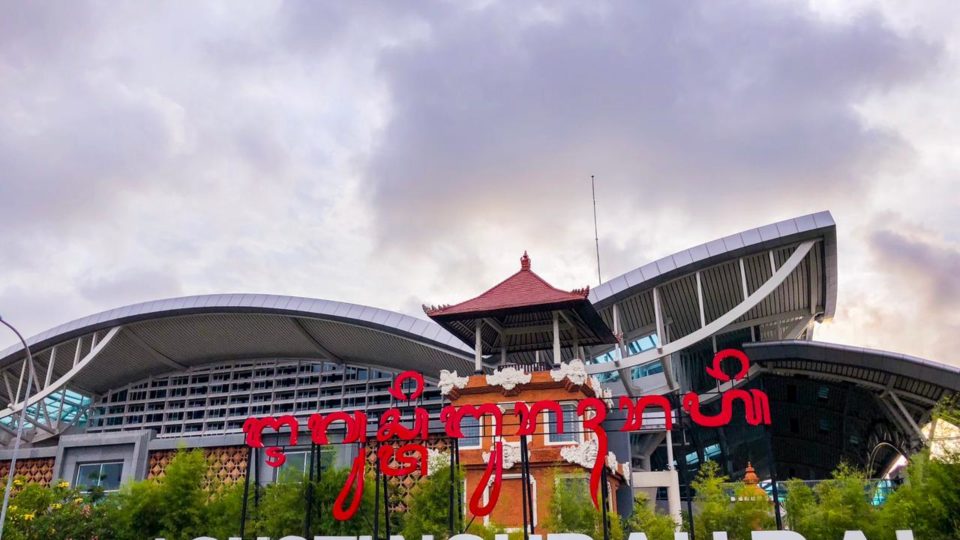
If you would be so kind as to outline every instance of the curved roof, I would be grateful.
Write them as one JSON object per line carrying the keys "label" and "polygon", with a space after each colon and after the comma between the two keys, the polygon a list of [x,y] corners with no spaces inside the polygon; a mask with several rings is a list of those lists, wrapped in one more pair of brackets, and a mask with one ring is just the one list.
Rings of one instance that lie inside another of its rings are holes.
{"label": "curved roof", "polygon": [[873,389],[896,392],[899,397],[927,407],[943,397],[960,391],[960,367],[940,363],[907,355],[866,348],[821,342],[793,340],[758,343],[748,343],[743,346],[752,361],[767,369],[817,378],[841,380]]}
{"label": "curved roof", "polygon": [[623,335],[626,343],[653,333],[658,334],[659,345],[656,350],[636,354],[622,362],[588,365],[588,371],[598,373],[636,365],[658,359],[715,336],[740,331],[758,341],[812,337],[814,322],[831,319],[836,308],[837,276],[836,225],[831,214],[827,211],[798,217],[747,230],[699,245],[656,260],[602,283],[590,292],[589,298],[607,324]]}
{"label": "curved roof", "polygon": [[590,292],[589,298],[599,309],[635,293],[641,289],[649,288],[682,275],[691,273],[732,259],[809,239],[823,239],[825,243],[827,276],[824,318],[832,318],[836,305],[836,224],[829,210],[785,220],[733,234],[674,253],[649,263],[602,283]]}
{"label": "curved roof", "polygon": [[[69,377],[68,387],[95,393],[158,373],[184,369],[226,359],[284,357],[317,358],[396,369],[414,369],[437,374],[440,369],[471,370],[470,351],[456,338],[432,322],[368,306],[308,298],[258,294],[217,294],[166,299],[120,307],[63,324],[28,339],[38,368],[36,378],[54,382]],[[8,368],[25,357],[22,346],[13,346],[0,353],[0,369]],[[3,404],[12,400],[5,385],[0,385]],[[92,360],[79,371],[76,367],[88,356]],[[53,359],[52,374],[45,374]]]}

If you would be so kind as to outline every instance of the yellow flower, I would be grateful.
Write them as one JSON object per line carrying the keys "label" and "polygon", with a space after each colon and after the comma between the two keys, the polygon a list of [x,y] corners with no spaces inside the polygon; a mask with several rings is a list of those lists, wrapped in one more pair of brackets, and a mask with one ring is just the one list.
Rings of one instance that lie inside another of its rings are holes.
{"label": "yellow flower", "polygon": [[12,513],[16,512],[18,509],[19,508],[15,505],[11,505],[8,510]]}
{"label": "yellow flower", "polygon": [[82,504],[84,501],[85,500],[81,497],[77,497],[72,501],[76,504]]}
{"label": "yellow flower", "polygon": [[26,521],[30,521],[34,519],[35,515],[34,513],[28,513],[23,515],[23,519]]}
{"label": "yellow flower", "polygon": [[56,503],[52,504],[52,509],[57,510],[61,509],[62,508],[62,504],[60,503]]}
{"label": "yellow flower", "polygon": [[69,482],[65,481],[66,480],[61,480],[57,485],[57,487],[62,489],[67,488],[70,486]]}
{"label": "yellow flower", "polygon": [[14,486],[17,487],[21,487],[25,484],[24,483],[21,479],[15,479],[13,483]]}

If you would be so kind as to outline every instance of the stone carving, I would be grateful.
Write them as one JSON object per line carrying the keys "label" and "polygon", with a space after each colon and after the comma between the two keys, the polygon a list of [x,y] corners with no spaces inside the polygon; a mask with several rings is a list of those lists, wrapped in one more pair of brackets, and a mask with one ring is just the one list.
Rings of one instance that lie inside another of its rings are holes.
{"label": "stone carving", "polygon": [[586,371],[584,362],[579,359],[574,359],[567,363],[561,363],[558,369],[552,370],[550,374],[553,380],[559,382],[566,378],[573,386],[580,386],[586,383],[588,379],[588,375]]}
{"label": "stone carving", "polygon": [[442,395],[448,395],[454,388],[461,389],[465,388],[468,383],[469,379],[468,377],[459,377],[456,371],[441,370],[440,373],[438,385]]}
{"label": "stone carving", "polygon": [[519,385],[531,382],[532,375],[524,372],[512,366],[500,369],[486,376],[486,383],[493,386],[500,386],[507,391],[511,391]]}
{"label": "stone carving", "polygon": [[614,472],[617,472],[617,467],[618,463],[615,454],[612,452],[608,452],[606,459],[606,466]]}
{"label": "stone carving", "polygon": [[[505,470],[510,469],[521,460],[520,444],[516,443],[504,442],[502,446],[503,455],[502,458],[502,466]],[[485,463],[489,462],[491,452],[482,452],[482,458]],[[491,447],[492,450],[495,447]]]}
{"label": "stone carving", "polygon": [[592,468],[596,460],[598,449],[597,443],[595,439],[591,439],[574,446],[568,446],[561,449],[560,454],[567,462],[580,465],[586,468]]}

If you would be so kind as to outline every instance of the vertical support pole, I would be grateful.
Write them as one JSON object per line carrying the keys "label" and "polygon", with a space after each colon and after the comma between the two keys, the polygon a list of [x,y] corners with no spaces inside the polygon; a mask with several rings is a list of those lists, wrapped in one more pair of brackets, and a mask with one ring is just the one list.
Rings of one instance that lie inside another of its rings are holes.
{"label": "vertical support pole", "polygon": [[696,273],[697,295],[699,311],[700,321],[700,326],[702,329],[705,325],[706,327],[705,316],[704,299],[703,295],[701,275],[699,271]]}
{"label": "vertical support pole", "polygon": [[613,327],[613,332],[618,342],[616,346],[619,356],[618,360],[624,358],[625,354],[622,341],[622,334],[619,313],[619,304],[614,303],[612,307]]}
{"label": "vertical support pole", "polygon": [[533,496],[532,477],[530,469],[529,452],[526,435],[523,437],[524,445],[524,461],[523,465],[526,472],[526,478],[525,483],[527,490],[527,504],[530,514],[530,533],[535,535],[535,529],[536,525],[535,520],[536,509],[533,502]]}
{"label": "vertical support pole", "polygon": [[560,343],[559,314],[556,310],[553,313],[553,363],[555,367],[559,367],[562,359]]}
{"label": "vertical support pole", "polygon": [[[783,530],[783,525],[780,506],[779,496],[779,492],[777,484],[778,480],[776,472],[776,462],[775,455],[773,451],[772,438],[769,425],[764,425],[764,429],[769,459],[769,467],[773,500],[773,507],[777,528],[777,530]],[[760,381],[760,390],[764,391],[763,379],[761,376]]]}
{"label": "vertical support pole", "polygon": [[454,474],[456,465],[452,440],[451,438],[448,446],[449,458],[449,486],[448,509],[448,533],[451,537],[456,534],[455,529],[455,478]]}
{"label": "vertical support pole", "polygon": [[507,351],[506,346],[502,346],[500,352],[500,365],[501,367],[507,364]]}
{"label": "vertical support pole", "polygon": [[[381,501],[380,496],[381,474],[379,459],[375,462],[375,506],[374,513],[373,536],[373,540],[379,540],[380,508]],[[378,451],[375,455],[380,456]]]}
{"label": "vertical support pole", "polygon": [[53,369],[55,365],[57,349],[55,345],[51,350],[50,357],[48,363],[44,381],[43,388],[48,387],[52,381]]}
{"label": "vertical support pole", "polygon": [[381,479],[383,486],[384,519],[385,531],[385,538],[389,540],[391,536],[391,530],[390,515],[389,502],[388,483],[386,475],[381,475]]}
{"label": "vertical support pole", "polygon": [[602,468],[601,489],[602,519],[603,535],[603,540],[609,540],[610,536],[610,523],[608,514],[609,496],[608,475],[606,465]]}
{"label": "vertical support pole", "polygon": [[81,356],[82,342],[82,336],[77,338],[76,346],[74,356],[73,363],[73,367],[76,367],[79,362]]}
{"label": "vertical support pole", "polygon": [[652,290],[652,296],[654,307],[655,323],[657,334],[657,349],[662,352],[663,346],[665,343],[665,335],[664,326],[659,296],[659,289],[655,286]]}
{"label": "vertical support pole", "polygon": [[260,449],[255,449],[253,457],[255,458],[253,463],[254,467],[253,474],[254,472],[254,510],[257,517],[259,517],[260,489],[259,490],[260,470]]}
{"label": "vertical support pole", "polygon": [[483,320],[477,319],[475,326],[475,374],[482,374],[482,330]]}
{"label": "vertical support pole", "polygon": [[314,463],[316,452],[316,444],[311,441],[311,446],[308,464],[308,482],[306,488],[305,506],[304,531],[304,538],[308,538],[312,537],[311,531],[312,525],[313,498],[314,486]]}
{"label": "vertical support pole", "polygon": [[687,510],[689,517],[689,540],[695,540],[694,516],[693,507],[693,496],[691,483],[688,474],[685,457],[689,453],[689,444],[687,434],[687,430],[682,407],[677,407],[678,415],[678,422],[681,427],[683,436],[683,442],[682,447],[684,455],[684,459],[678,462],[678,471],[687,488]]}
{"label": "vertical support pole", "polygon": [[742,293],[743,296],[742,299],[744,302],[748,297],[748,287],[746,277],[745,266],[742,258],[738,259],[741,279]]}
{"label": "vertical support pole", "polygon": [[247,462],[244,477],[244,483],[243,498],[241,508],[241,520],[239,534],[241,540],[245,537],[245,529],[247,517],[247,510],[249,494],[251,468],[252,466],[252,461],[251,457],[253,453],[253,449],[249,447],[247,449]]}
{"label": "vertical support pole", "polygon": [[466,532],[463,526],[464,522],[463,499],[460,491],[461,485],[459,474],[459,465],[460,461],[459,448],[459,439],[453,439],[454,448],[455,450],[456,466],[454,470],[456,473],[456,493],[457,517],[460,521],[460,533]]}
{"label": "vertical support pole", "polygon": [[528,482],[526,466],[526,436],[520,436],[521,472],[521,497],[523,529],[522,540],[529,540],[529,525],[531,521],[531,510],[528,505]]}

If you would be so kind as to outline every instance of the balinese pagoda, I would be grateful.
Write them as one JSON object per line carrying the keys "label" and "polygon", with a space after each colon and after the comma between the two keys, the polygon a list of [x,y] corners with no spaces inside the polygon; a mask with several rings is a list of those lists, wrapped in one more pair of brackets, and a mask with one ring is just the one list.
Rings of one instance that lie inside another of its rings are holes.
{"label": "balinese pagoda", "polygon": [[[465,493],[469,496],[478,484],[497,441],[503,442],[503,481],[498,503],[482,520],[486,524],[541,534],[548,532],[552,497],[561,489],[576,490],[589,497],[588,477],[599,452],[595,434],[584,429],[576,404],[586,398],[609,398],[610,393],[584,370],[583,347],[618,342],[587,298],[588,288],[564,291],[552,286],[531,270],[530,257],[524,252],[519,271],[477,297],[451,306],[423,307],[428,316],[475,349],[475,374],[467,377],[441,371],[440,390],[453,405],[497,404],[502,411],[502,434],[498,436],[490,417],[485,416],[463,430],[467,437],[459,441],[460,464],[465,468]],[[616,512],[616,492],[630,481],[629,459],[618,460],[612,451],[605,458],[602,506],[603,512]],[[534,433],[523,438],[515,433],[520,420],[513,412],[514,402],[533,403],[544,399],[561,403],[563,428],[558,434],[556,413],[544,412],[539,416]]]}

